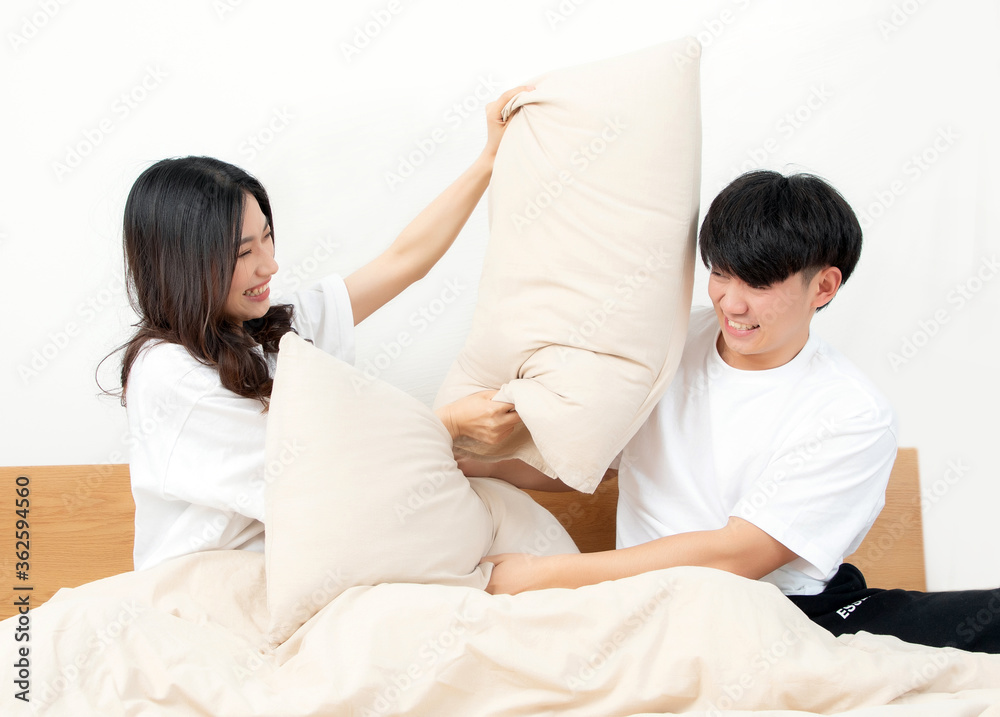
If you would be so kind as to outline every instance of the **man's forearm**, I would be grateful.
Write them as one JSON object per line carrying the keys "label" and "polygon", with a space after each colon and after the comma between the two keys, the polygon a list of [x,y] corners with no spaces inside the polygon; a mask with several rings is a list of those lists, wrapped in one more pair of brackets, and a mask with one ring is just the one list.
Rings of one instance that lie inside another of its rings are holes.
{"label": "man's forearm", "polygon": [[519,488],[526,490],[557,491],[567,491],[574,490],[558,479],[553,478],[518,459],[490,462],[471,459],[460,459],[459,466],[467,476],[492,477],[504,480]]}
{"label": "man's forearm", "polygon": [[490,583],[491,592],[510,593],[547,588],[574,588],[675,566],[698,566],[716,568],[756,580],[798,557],[757,527],[733,517],[726,526],[718,530],[690,532],[662,538],[629,548],[592,553],[549,556],[502,556],[495,568]]}

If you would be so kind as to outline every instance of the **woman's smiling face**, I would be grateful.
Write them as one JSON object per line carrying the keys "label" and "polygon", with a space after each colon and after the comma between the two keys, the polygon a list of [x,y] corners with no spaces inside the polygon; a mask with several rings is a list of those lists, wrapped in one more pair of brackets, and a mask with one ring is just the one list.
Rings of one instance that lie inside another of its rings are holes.
{"label": "woman's smiling face", "polygon": [[226,317],[239,323],[264,316],[270,307],[269,296],[269,284],[271,277],[279,270],[274,258],[274,245],[271,227],[258,202],[251,194],[247,193],[245,199],[241,242],[237,261],[225,306]]}

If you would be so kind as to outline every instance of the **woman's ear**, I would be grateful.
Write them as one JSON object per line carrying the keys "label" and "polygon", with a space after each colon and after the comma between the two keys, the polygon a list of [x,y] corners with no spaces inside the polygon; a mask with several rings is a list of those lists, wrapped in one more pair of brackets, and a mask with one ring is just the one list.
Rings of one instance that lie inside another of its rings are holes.
{"label": "woman's ear", "polygon": [[817,272],[812,281],[812,285],[814,294],[812,303],[812,307],[818,309],[827,304],[834,298],[842,283],[842,274],[840,269],[834,266],[830,266]]}

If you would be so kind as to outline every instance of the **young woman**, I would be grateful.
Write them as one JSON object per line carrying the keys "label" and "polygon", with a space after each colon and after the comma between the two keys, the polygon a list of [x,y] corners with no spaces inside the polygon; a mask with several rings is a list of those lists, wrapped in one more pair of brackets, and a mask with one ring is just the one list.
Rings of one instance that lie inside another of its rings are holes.
{"label": "young woman", "polygon": [[[488,129],[486,147],[473,164],[405,228],[386,251],[345,279],[335,275],[272,306],[268,283],[278,269],[274,254],[274,221],[264,186],[243,170],[213,158],[191,157],[159,161],[142,173],[131,189],[124,212],[124,244],[130,301],[139,317],[135,333],[124,346],[121,401],[127,408],[130,436],[130,473],[136,507],[134,561],[137,570],[199,550],[232,549],[264,550],[264,448],[267,410],[279,338],[291,329],[342,360],[353,361],[353,327],[427,273],[451,245],[486,189],[504,127],[499,111],[513,95],[529,87],[518,87],[507,92],[486,108]],[[492,392],[479,393],[439,409],[438,414],[454,438],[462,434],[487,442],[499,442],[520,420],[510,404],[491,402]]]}

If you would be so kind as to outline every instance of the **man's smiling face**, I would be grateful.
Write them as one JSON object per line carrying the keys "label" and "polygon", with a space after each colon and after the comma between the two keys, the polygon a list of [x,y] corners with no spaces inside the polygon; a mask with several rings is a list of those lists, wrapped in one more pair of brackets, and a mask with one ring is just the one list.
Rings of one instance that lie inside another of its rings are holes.
{"label": "man's smiling face", "polygon": [[829,283],[835,279],[839,288],[839,269],[829,267],[816,272],[796,272],[784,280],[765,287],[752,287],[742,280],[713,268],[709,281],[708,289],[721,329],[718,347],[720,355],[727,364],[742,370],[764,370],[781,366],[795,357],[808,340],[810,323],[815,310],[830,300]]}

